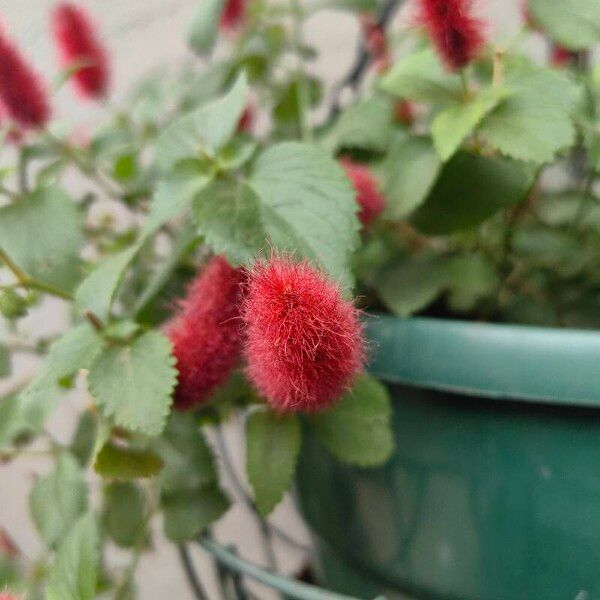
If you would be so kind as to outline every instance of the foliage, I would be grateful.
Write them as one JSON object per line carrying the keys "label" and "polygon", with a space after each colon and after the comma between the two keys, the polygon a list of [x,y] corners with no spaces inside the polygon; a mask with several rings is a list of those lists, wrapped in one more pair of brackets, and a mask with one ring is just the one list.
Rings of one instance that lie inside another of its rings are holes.
{"label": "foliage", "polygon": [[[332,99],[309,65],[317,51],[302,38],[304,20],[325,8],[375,15],[380,3],[370,0],[295,0],[291,6],[260,0],[243,0],[226,35],[219,28],[230,2],[199,0],[186,33],[191,52],[203,59],[177,72],[158,70],[139,83],[127,99],[107,103],[101,124],[83,141],[76,140],[77,123],[52,122],[38,129],[2,118],[0,164],[0,310],[5,336],[0,342],[0,378],[9,377],[24,352],[40,359],[33,379],[11,385],[0,399],[0,460],[9,461],[28,451],[46,454],[50,465],[33,483],[29,499],[32,519],[46,550],[40,562],[24,570],[0,553],[0,583],[32,591],[31,597],[84,600],[109,591],[116,598],[132,597],[134,569],[141,554],[152,547],[153,520],[160,515],[166,536],[178,544],[198,537],[228,510],[230,500],[220,483],[222,469],[232,470],[220,444],[223,422],[240,412],[245,422],[247,497],[256,515],[268,516],[291,487],[305,429],[311,427],[336,459],[362,468],[382,466],[393,453],[392,408],[385,385],[362,373],[329,409],[307,415],[297,408],[276,413],[252,386],[242,361],[210,396],[184,413],[172,407],[178,372],[166,325],[194,275],[215,255],[223,255],[241,273],[273,255],[309,265],[333,283],[334,292],[365,310],[387,310],[403,318],[415,314],[586,328],[600,327],[600,209],[597,184],[600,173],[600,65],[592,65],[592,48],[600,42],[600,4],[595,0],[531,0],[524,35],[542,35],[572,51],[570,66],[543,66],[521,52],[521,36],[501,47],[492,41],[464,68],[451,70],[420,30],[405,26],[383,40],[376,66],[365,52],[350,84],[358,92],[343,107],[336,86]],[[339,162],[346,157],[366,168],[387,201],[383,212],[361,226],[356,191]],[[56,406],[75,388],[79,420],[69,444],[54,439],[45,427]],[[65,305],[69,323],[58,335],[32,336],[26,317],[43,314],[49,298]],[[123,569],[114,568],[105,557],[110,543],[129,550],[132,562]],[[74,63],[54,79],[65,86],[86,66]],[[299,362],[315,349],[300,347]],[[73,170],[82,181],[71,188]],[[88,494],[90,484],[102,494]]]}

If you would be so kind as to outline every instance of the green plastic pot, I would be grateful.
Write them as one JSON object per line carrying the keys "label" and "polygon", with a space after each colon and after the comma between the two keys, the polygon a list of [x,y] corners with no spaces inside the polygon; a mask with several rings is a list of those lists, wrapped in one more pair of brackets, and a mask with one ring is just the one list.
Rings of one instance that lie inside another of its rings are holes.
{"label": "green plastic pot", "polygon": [[367,330],[374,343],[371,371],[390,387],[396,450],[386,466],[376,469],[353,468],[335,461],[317,439],[308,434],[298,472],[297,490],[303,515],[314,533],[321,558],[323,582],[328,588],[367,599],[383,593],[390,599],[403,597],[467,600],[592,600],[600,597],[600,333],[427,319],[404,320],[382,316],[368,319]]}

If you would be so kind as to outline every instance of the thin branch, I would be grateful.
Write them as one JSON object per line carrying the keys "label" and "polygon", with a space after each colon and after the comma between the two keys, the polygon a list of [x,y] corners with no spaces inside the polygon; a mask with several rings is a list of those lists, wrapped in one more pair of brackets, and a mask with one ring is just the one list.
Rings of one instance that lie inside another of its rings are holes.
{"label": "thin branch", "polygon": [[185,572],[187,580],[194,595],[197,600],[209,600],[209,597],[204,588],[194,567],[187,548],[185,544],[180,544],[178,547],[179,556]]}

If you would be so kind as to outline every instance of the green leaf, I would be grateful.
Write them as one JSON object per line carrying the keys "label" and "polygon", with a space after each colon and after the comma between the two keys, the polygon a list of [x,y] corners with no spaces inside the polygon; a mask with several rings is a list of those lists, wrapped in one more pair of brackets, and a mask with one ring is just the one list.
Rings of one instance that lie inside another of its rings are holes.
{"label": "green leaf", "polygon": [[225,253],[232,264],[250,264],[260,252],[267,247],[267,232],[261,221],[261,206],[260,201],[253,189],[246,184],[230,180],[218,180],[202,191],[194,200],[193,215],[200,234],[216,254]]}
{"label": "green leaf", "polygon": [[127,153],[119,156],[115,161],[113,169],[113,175],[115,179],[125,182],[132,179],[137,175],[138,171],[137,163],[135,154],[131,153]]}
{"label": "green leaf", "polygon": [[46,358],[34,380],[20,395],[20,413],[25,422],[35,430],[39,428],[54,408],[62,393],[58,382],[75,374],[78,370],[88,368],[101,351],[103,342],[89,324],[83,323],[68,331],[57,341],[52,345]]}
{"label": "green leaf", "polygon": [[54,471],[48,475],[38,479],[31,490],[29,498],[30,508],[33,520],[44,542],[50,547],[56,546],[63,538],[65,533],[86,509],[87,503],[87,490],[82,469],[70,453],[64,452],[58,458]]}
{"label": "green leaf", "polygon": [[542,69],[535,67],[526,67],[507,79],[507,87],[512,93],[484,119],[479,128],[479,134],[491,145],[504,154],[513,158],[538,163],[551,162],[557,153],[571,146],[575,140],[575,128],[570,116],[577,102],[578,88],[568,75],[547,69]]}
{"label": "green leaf", "polygon": [[98,430],[98,425],[96,417],[91,411],[84,411],[79,420],[78,425],[70,445],[70,451],[74,457],[78,460],[79,464],[84,467],[88,465],[92,455]]}
{"label": "green leaf", "polygon": [[166,171],[170,169],[178,162],[187,158],[200,158],[201,151],[213,157],[218,150],[224,146],[234,133],[247,103],[247,83],[246,76],[242,73],[228,92],[223,96],[204,105],[190,113],[178,119],[163,130],[157,139],[156,148],[156,155],[159,166]]}
{"label": "green leaf", "polygon": [[0,378],[7,377],[10,373],[11,369],[10,354],[8,350],[4,345],[0,344]]}
{"label": "green leaf", "polygon": [[221,517],[229,507],[229,502],[217,486],[209,486],[192,491],[186,491],[164,497],[162,501],[165,533],[170,540],[177,542],[193,539],[207,527]]}
{"label": "green leaf", "polygon": [[357,380],[352,390],[346,393],[337,406],[330,410],[310,417],[320,439],[337,458],[343,461],[363,467],[369,467],[383,464],[388,460],[394,448],[394,442],[391,427],[391,406],[386,388],[375,379],[367,375],[362,375]]}
{"label": "green leaf", "polygon": [[433,49],[426,49],[410,55],[394,65],[381,81],[381,88],[385,91],[404,99],[427,102],[449,102],[461,100],[461,87],[459,75],[449,73],[441,64]]}
{"label": "green leaf", "polygon": [[186,491],[192,492],[200,488],[214,486],[218,481],[213,457],[200,428],[196,423],[192,415],[175,413],[171,415],[163,436],[158,443],[158,449],[165,465],[160,477],[161,485],[164,492],[171,493]]}
{"label": "green leaf", "polygon": [[200,0],[197,4],[195,12],[188,31],[188,44],[196,53],[201,55],[210,51],[215,43],[219,30],[219,21],[224,2],[221,0]]}
{"label": "green leaf", "polygon": [[94,463],[94,470],[103,477],[124,480],[140,478],[148,478],[154,476],[161,470],[163,463],[160,457],[152,451],[148,449],[129,448],[109,442],[103,446],[101,450],[96,455]]}
{"label": "green leaf", "polygon": [[92,600],[95,596],[97,581],[97,576],[100,559],[99,550],[100,543],[97,527],[93,513],[88,512],[79,519],[66,536],[58,551],[56,559],[50,574],[49,582],[46,591],[46,600]]}
{"label": "green leaf", "polygon": [[24,272],[39,280],[56,286],[65,291],[72,290],[80,275],[79,251],[83,241],[82,232],[82,223],[77,206],[61,188],[49,187],[38,190],[16,202],[0,209],[0,245]]}
{"label": "green leaf", "polygon": [[532,183],[532,172],[526,165],[509,159],[479,156],[460,152],[447,162],[425,202],[414,215],[414,222],[422,231],[432,234],[445,234],[474,227],[503,208],[516,205],[525,197]]}
{"label": "green leaf", "polygon": [[118,288],[130,263],[136,256],[142,245],[142,240],[134,245],[107,259],[86,277],[78,288],[75,295],[75,301],[77,308],[81,311],[88,310],[92,312],[102,320],[107,320]]}
{"label": "green leaf", "polygon": [[431,133],[436,150],[443,161],[448,160],[456,151],[467,136],[471,134],[484,117],[506,96],[506,91],[502,88],[489,88],[481,91],[467,101],[454,103],[437,114],[431,125]]}
{"label": "green leaf", "polygon": [[22,432],[28,428],[22,417],[20,411],[19,400],[17,396],[7,396],[0,399],[0,449],[5,446],[12,444],[13,440]]}
{"label": "green leaf", "polygon": [[403,261],[399,261],[380,275],[375,282],[375,288],[386,307],[398,316],[406,317],[426,307],[441,294],[447,284],[449,275],[446,261],[438,257],[432,256],[418,256],[407,258]]}
{"label": "green leaf", "polygon": [[554,40],[561,45],[573,50],[582,50],[600,43],[600,6],[596,0],[543,0],[530,0],[528,7],[534,21],[538,25]]}
{"label": "green leaf", "polygon": [[356,148],[380,152],[384,152],[389,143],[393,130],[393,112],[390,99],[379,96],[362,100],[345,110],[322,141],[324,147],[332,153],[340,148]]}
{"label": "green leaf", "polygon": [[246,467],[248,478],[254,492],[256,505],[260,513],[264,516],[270,513],[281,500],[285,492],[289,490],[293,479],[301,443],[301,433],[299,421],[295,415],[280,415],[266,409],[253,411],[247,419],[246,428]]}
{"label": "green leaf", "polygon": [[440,171],[442,164],[429,138],[424,136],[408,137],[403,136],[393,142],[382,168],[383,176],[383,191],[387,200],[386,211],[386,216],[391,219],[402,219],[415,210],[424,201],[431,189]]}
{"label": "green leaf", "polygon": [[117,425],[152,436],[159,435],[164,428],[172,400],[171,395],[176,382],[177,375],[169,341],[160,333],[152,330],[136,338],[129,346],[111,346],[105,349],[91,365],[88,380],[90,390],[106,417],[113,418]]}
{"label": "green leaf", "polygon": [[148,534],[146,523],[148,512],[148,504],[145,494],[139,486],[130,482],[116,482],[108,485],[104,491],[105,500],[103,518],[107,533],[117,545],[126,548],[135,547]]}
{"label": "green leaf", "polygon": [[267,149],[258,159],[250,184],[260,199],[262,222],[269,235],[269,239],[275,249],[291,251],[297,259],[306,258],[325,270],[332,279],[349,288],[351,283],[350,258],[359,241],[358,233],[359,223],[356,214],[358,209],[353,188],[340,165],[319,148],[306,143],[284,142]]}
{"label": "green leaf", "polygon": [[170,178],[158,184],[151,206],[151,210],[143,229],[144,234],[149,235],[163,225],[181,214],[190,206],[192,201],[197,194],[209,185],[213,175],[197,161],[189,161],[185,168],[176,169]]}
{"label": "green leaf", "polygon": [[453,258],[448,265],[448,271],[449,303],[453,310],[461,312],[466,312],[472,309],[478,301],[487,296],[495,296],[499,283],[499,278],[494,266],[488,258],[479,254],[472,254]]}

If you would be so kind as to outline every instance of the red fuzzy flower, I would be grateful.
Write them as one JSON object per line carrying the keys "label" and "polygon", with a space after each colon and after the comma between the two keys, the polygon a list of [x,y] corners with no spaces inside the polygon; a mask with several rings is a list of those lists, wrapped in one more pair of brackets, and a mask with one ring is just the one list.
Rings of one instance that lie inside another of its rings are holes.
{"label": "red fuzzy flower", "polygon": [[577,53],[570,50],[561,46],[556,44],[552,44],[550,52],[550,64],[556,67],[561,67],[568,66],[577,57]]}
{"label": "red fuzzy flower", "polygon": [[183,410],[205,401],[214,389],[225,382],[228,376],[239,360],[242,340],[240,317],[242,290],[244,271],[232,267],[223,257],[219,256],[212,259],[200,275],[191,283],[185,299],[181,302],[180,311],[167,326],[166,332],[173,346],[173,353],[177,360],[178,384],[175,393],[175,407]]}
{"label": "red fuzzy flower", "polygon": [[62,3],[57,6],[52,15],[52,26],[55,42],[58,48],[62,64],[66,68],[78,63],[84,64],[73,76],[74,83],[81,96],[96,99],[103,97],[107,94],[109,85],[109,72],[107,55],[86,12],[79,6],[69,3]]}
{"label": "red fuzzy flower", "polygon": [[385,198],[381,193],[376,181],[368,168],[355,162],[345,157],[340,161],[355,189],[357,202],[360,208],[359,218],[365,227],[369,226],[374,219],[379,216],[385,207]]}
{"label": "red fuzzy flower", "polygon": [[40,128],[45,125],[50,115],[50,111],[45,90],[38,76],[26,62],[19,52],[0,31],[0,101],[6,114],[23,128]]}
{"label": "red fuzzy flower", "polygon": [[220,25],[222,30],[233,30],[240,26],[244,21],[246,16],[247,0],[226,0],[224,8],[221,14]]}
{"label": "red fuzzy flower", "polygon": [[0,600],[20,600],[17,596],[10,593],[6,591],[2,592],[0,592]]}
{"label": "red fuzzy flower", "polygon": [[248,376],[261,394],[265,396],[271,406],[278,411],[297,411],[312,412],[327,408],[350,386],[355,375],[361,370],[364,360],[364,345],[358,311],[352,303],[342,300],[339,288],[307,263],[295,263],[286,258],[274,257],[267,262],[258,264],[250,274],[243,316],[246,325]]}
{"label": "red fuzzy flower", "polygon": [[237,131],[244,133],[251,133],[254,124],[255,116],[255,112],[254,105],[249,102],[246,107],[238,123]]}
{"label": "red fuzzy flower", "polygon": [[428,31],[430,37],[440,56],[449,69],[456,70],[465,66],[476,57],[485,42],[484,29],[483,23],[471,14],[471,0],[418,0],[420,9],[419,19]]}

